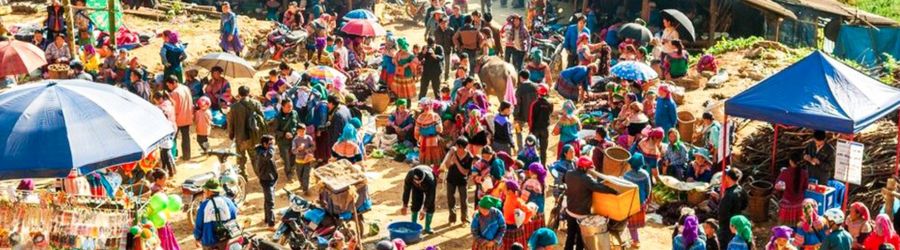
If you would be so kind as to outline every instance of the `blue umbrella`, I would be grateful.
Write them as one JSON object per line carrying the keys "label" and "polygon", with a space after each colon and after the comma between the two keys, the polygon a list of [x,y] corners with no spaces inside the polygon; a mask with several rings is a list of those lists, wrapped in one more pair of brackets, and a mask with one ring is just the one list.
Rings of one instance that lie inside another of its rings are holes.
{"label": "blue umbrella", "polygon": [[610,72],[616,76],[628,80],[639,80],[644,81],[653,79],[658,77],[658,74],[654,71],[652,67],[644,63],[635,61],[621,61],[611,68],[610,67]]}
{"label": "blue umbrella", "polygon": [[377,18],[375,14],[368,10],[364,9],[358,9],[350,11],[343,16],[343,19],[347,20],[356,19],[362,19],[377,20]]}
{"label": "blue umbrella", "polygon": [[137,161],[156,148],[157,143],[174,133],[173,125],[167,120],[160,109],[134,94],[109,85],[80,80],[55,80],[17,86],[0,95],[0,163],[0,179],[39,178],[57,178],[67,176],[72,169],[78,169],[82,174],[111,166]]}

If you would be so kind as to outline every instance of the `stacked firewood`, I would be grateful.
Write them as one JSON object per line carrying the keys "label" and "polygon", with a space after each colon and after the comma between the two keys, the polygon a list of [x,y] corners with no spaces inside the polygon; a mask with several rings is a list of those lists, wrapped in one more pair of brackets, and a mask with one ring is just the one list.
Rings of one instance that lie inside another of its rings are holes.
{"label": "stacked firewood", "polygon": [[[887,120],[881,120],[873,124],[870,128],[854,137],[854,141],[865,144],[862,172],[862,185],[851,185],[850,192],[850,202],[861,201],[871,208],[881,207],[882,201],[881,189],[885,184],[886,180],[894,173],[895,156],[897,144],[897,129],[895,124]],[[761,127],[738,146],[742,152],[735,161],[735,165],[744,172],[746,176],[750,176],[754,179],[765,179],[772,180],[776,177],[771,169],[772,149],[774,128],[770,125]],[[807,143],[811,142],[813,131],[808,129],[779,127],[778,146],[775,153],[776,171],[782,167],[787,166],[789,156],[794,153],[803,151]],[[827,141],[830,145],[835,145],[837,138],[833,137]]]}

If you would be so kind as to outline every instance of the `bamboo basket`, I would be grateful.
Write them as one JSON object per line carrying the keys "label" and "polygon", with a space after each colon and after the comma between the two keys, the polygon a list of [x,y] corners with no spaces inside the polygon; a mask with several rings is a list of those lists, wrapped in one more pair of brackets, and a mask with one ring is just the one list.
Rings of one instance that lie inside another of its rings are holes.
{"label": "bamboo basket", "polygon": [[681,137],[681,141],[693,142],[694,133],[696,125],[696,117],[689,111],[680,111],[677,113],[678,123],[677,127]]}
{"label": "bamboo basket", "polygon": [[64,64],[52,64],[47,67],[48,71],[48,78],[51,79],[68,79],[69,77],[70,68],[68,65]]}
{"label": "bamboo basket", "polygon": [[379,93],[375,92],[371,97],[372,106],[374,111],[378,114],[384,113],[389,105],[390,101],[390,96],[386,93]]}
{"label": "bamboo basket", "polygon": [[619,177],[623,176],[631,167],[626,166],[628,159],[630,159],[631,155],[626,149],[619,147],[610,147],[603,151],[605,156],[603,159],[602,173],[607,175]]}

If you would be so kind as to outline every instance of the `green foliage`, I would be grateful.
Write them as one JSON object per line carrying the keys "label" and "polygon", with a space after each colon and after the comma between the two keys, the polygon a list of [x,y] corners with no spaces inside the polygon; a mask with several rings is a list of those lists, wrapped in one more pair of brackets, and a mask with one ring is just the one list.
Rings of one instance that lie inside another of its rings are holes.
{"label": "green foliage", "polygon": [[900,79],[894,78],[897,74],[896,72],[900,71],[900,61],[899,61],[889,54],[883,53],[882,55],[884,59],[882,71],[883,75],[880,80],[885,83],[891,85],[896,86],[900,83]]}
{"label": "green foliage", "polygon": [[703,54],[710,54],[717,55],[732,51],[744,49],[749,48],[754,44],[760,41],[763,41],[764,39],[760,37],[752,36],[753,37],[741,38],[737,38],[731,39],[727,38],[723,38],[718,41],[712,46],[706,49]]}
{"label": "green foliage", "polygon": [[178,16],[184,14],[185,12],[183,4],[181,1],[172,1],[171,7],[172,8],[167,11],[166,12],[167,17],[170,19],[175,18],[173,17]]}
{"label": "green foliage", "polygon": [[866,11],[889,18],[900,21],[900,4],[898,4],[897,0],[843,0],[843,1],[860,9]]}

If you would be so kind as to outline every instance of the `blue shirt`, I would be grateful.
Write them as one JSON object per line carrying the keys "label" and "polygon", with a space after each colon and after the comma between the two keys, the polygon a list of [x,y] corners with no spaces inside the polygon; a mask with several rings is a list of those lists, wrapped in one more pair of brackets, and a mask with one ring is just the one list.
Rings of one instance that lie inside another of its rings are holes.
{"label": "blue shirt", "polygon": [[222,35],[232,35],[236,36],[240,33],[238,33],[238,28],[236,22],[236,15],[232,12],[228,13],[222,13],[221,31],[220,31]]}
{"label": "blue shirt", "polygon": [[570,54],[574,53],[577,49],[577,42],[579,34],[590,34],[590,30],[585,26],[580,33],[576,30],[578,29],[577,24],[573,24],[568,26],[564,38],[564,45],[567,50]]}
{"label": "blue shirt", "polygon": [[820,248],[822,250],[850,250],[852,243],[852,237],[847,231],[842,228],[838,228],[830,233],[826,238]]}
{"label": "blue shirt", "polygon": [[582,86],[586,91],[589,87],[588,66],[579,65],[579,66],[570,67],[564,70],[560,73],[560,77],[576,85]]}
{"label": "blue shirt", "polygon": [[[213,246],[223,240],[229,240],[227,239],[218,239],[214,233],[214,229],[217,222],[216,218],[206,218],[207,212],[206,214],[207,209],[213,210],[214,209],[210,203],[211,200],[216,200],[218,204],[226,203],[226,207],[216,206],[220,211],[227,209],[229,215],[226,219],[220,216],[221,222],[236,219],[238,209],[232,200],[223,196],[217,196],[210,199],[206,199],[200,204],[195,221],[195,226],[193,231],[194,239],[196,240],[200,240],[202,245],[208,247]],[[209,204],[210,208],[206,208]]]}
{"label": "blue shirt", "polygon": [[506,224],[502,215],[502,212],[496,208],[490,208],[490,211],[487,216],[483,216],[480,212],[476,211],[475,216],[471,223],[471,228],[472,234],[481,239],[492,241],[496,241],[498,246],[502,244],[503,236],[506,230]]}
{"label": "blue shirt", "polygon": [[732,239],[727,246],[727,250],[750,250],[748,243],[743,239],[739,236],[735,235]]}
{"label": "blue shirt", "polygon": [[684,244],[684,240],[682,236],[683,235],[677,235],[673,240],[673,250],[704,250],[706,249],[706,245],[705,241],[698,236],[698,237],[695,241],[691,246],[685,246]]}
{"label": "blue shirt", "polygon": [[654,117],[654,121],[657,127],[662,127],[664,131],[668,131],[671,128],[675,127],[677,120],[677,106],[673,99],[669,98],[659,97],[656,101],[656,111]]}

